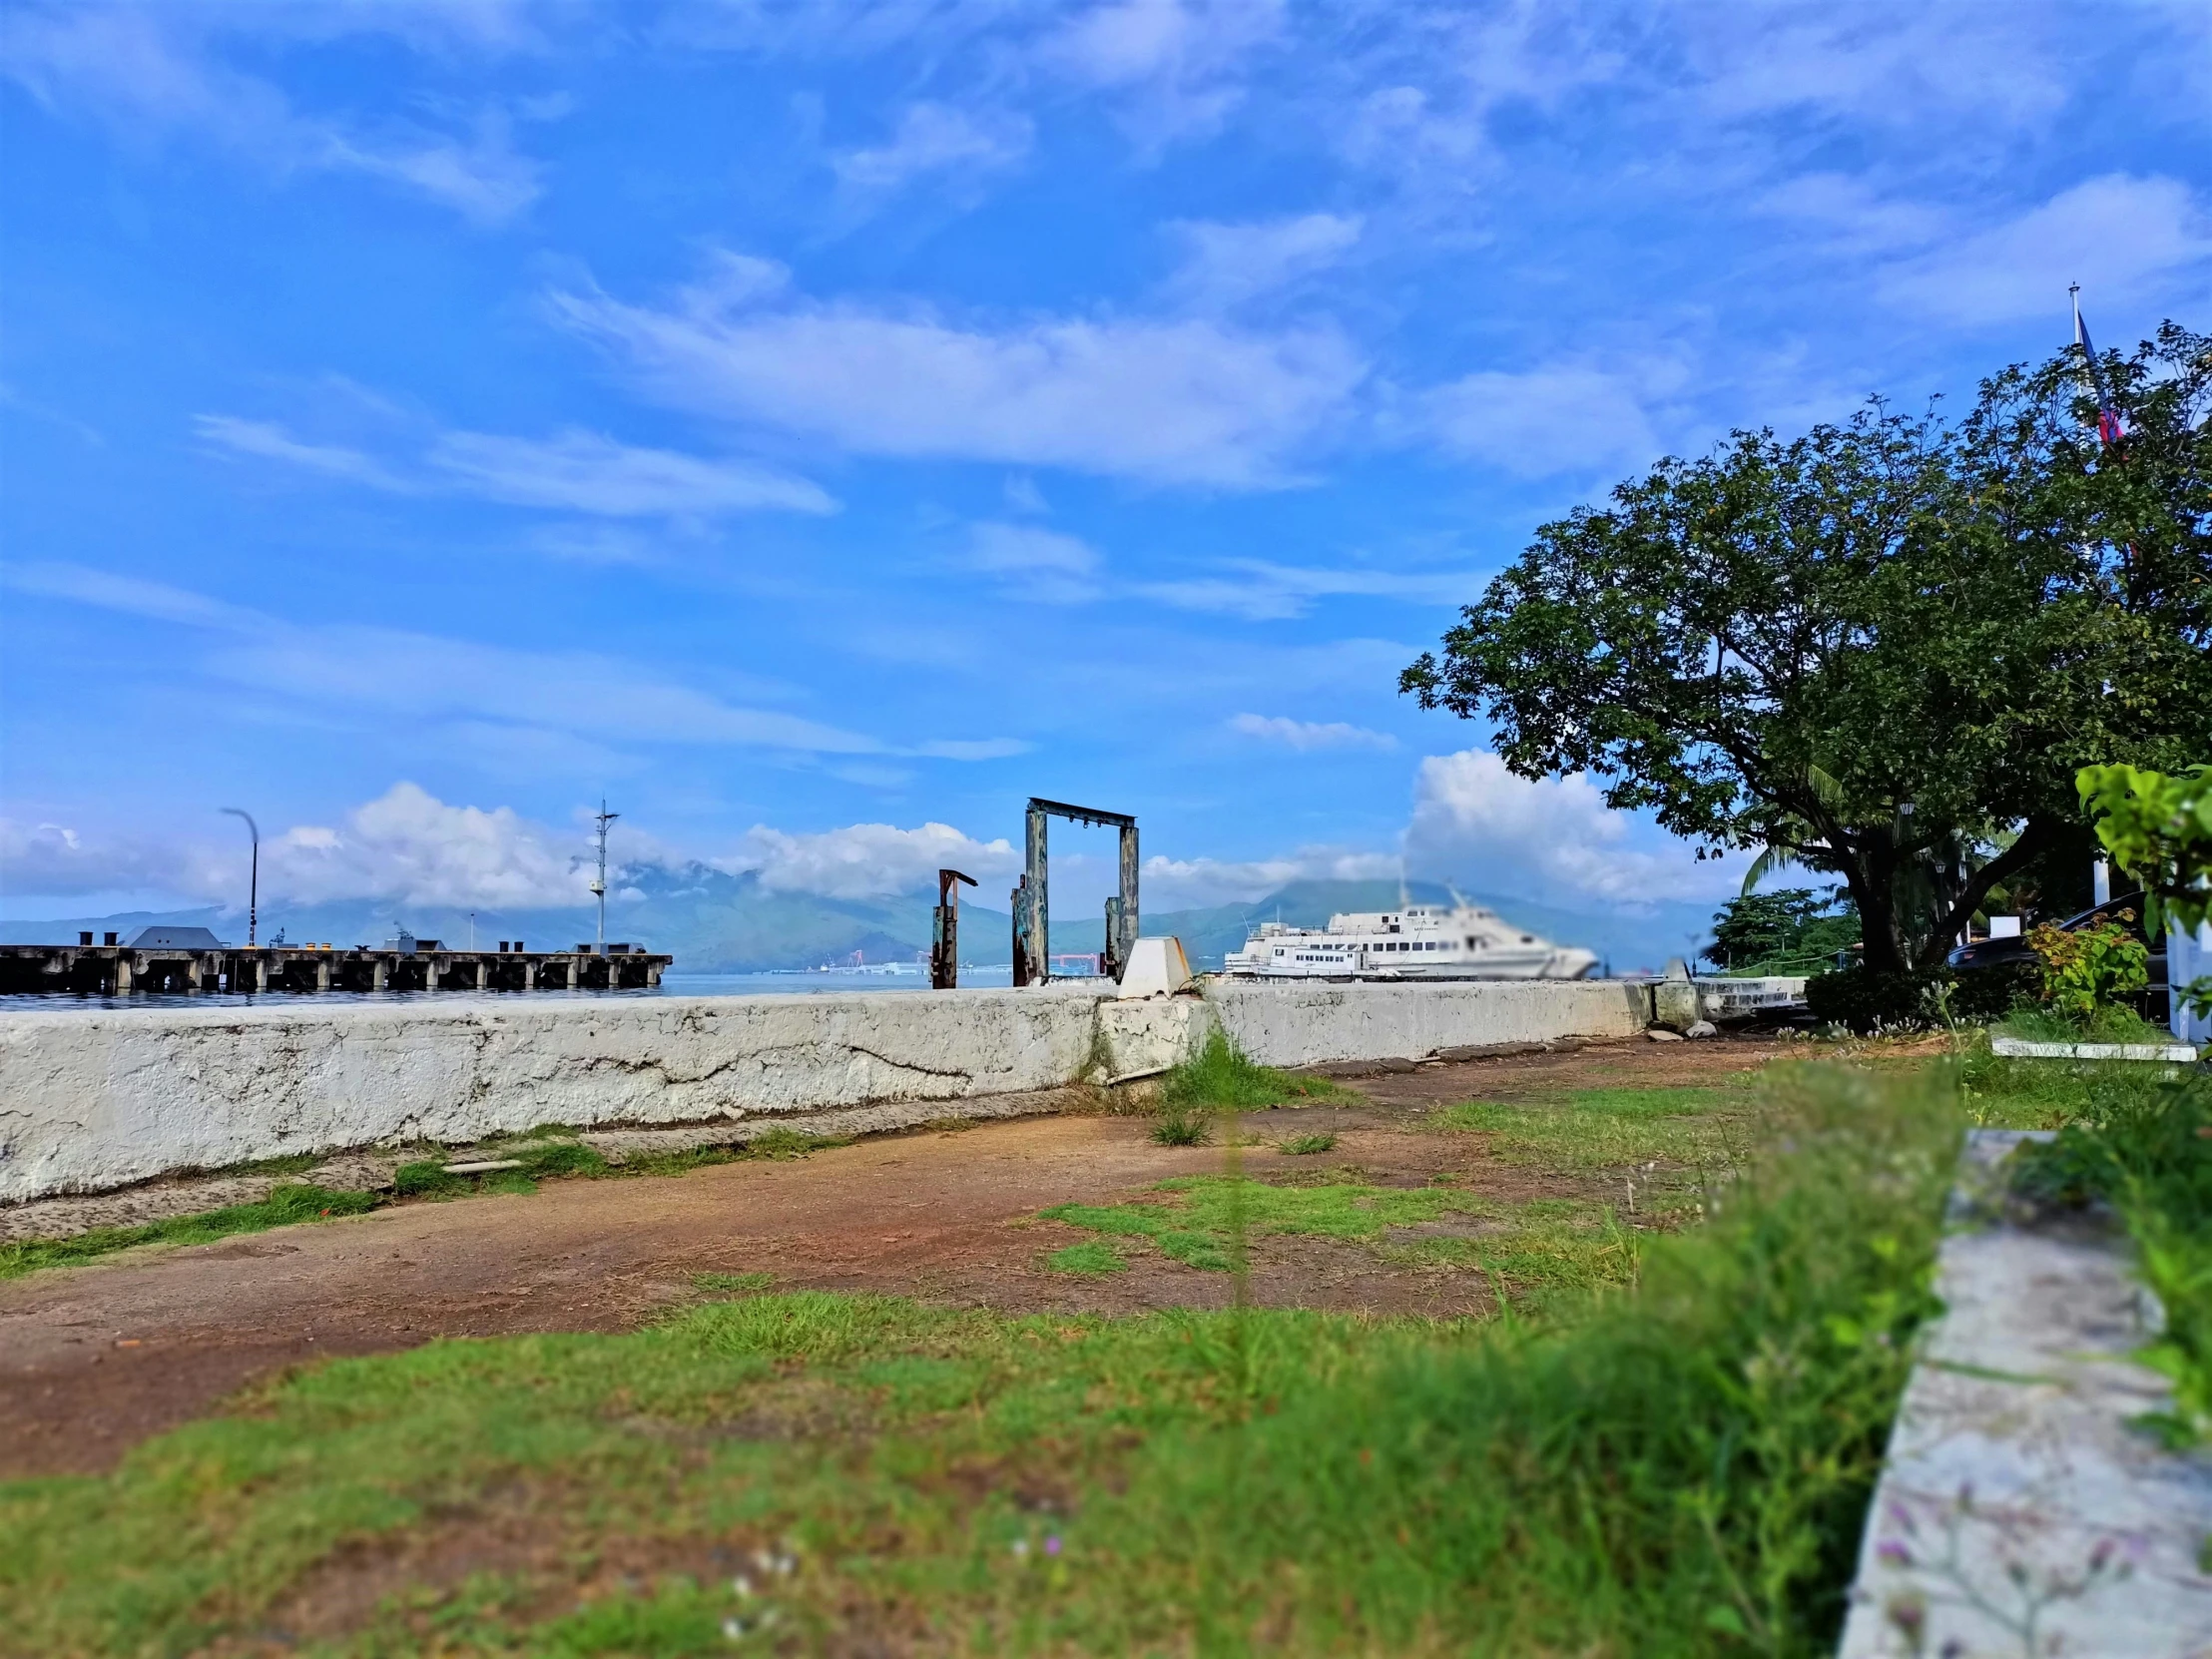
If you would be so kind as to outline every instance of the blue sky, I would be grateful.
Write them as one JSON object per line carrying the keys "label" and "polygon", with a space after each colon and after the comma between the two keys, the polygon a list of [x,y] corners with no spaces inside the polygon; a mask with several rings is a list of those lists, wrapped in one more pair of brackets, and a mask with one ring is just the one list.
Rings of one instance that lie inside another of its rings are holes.
{"label": "blue sky", "polygon": [[[2212,288],[2212,6],[1230,4],[536,5],[521,1],[6,5],[0,413],[5,555],[0,898],[18,916],[230,895],[243,873],[236,804],[265,827],[265,882],[292,895],[518,903],[570,894],[582,814],[608,796],[629,857],[702,858],[851,893],[911,883],[942,860],[1004,876],[1032,792],[1140,814],[1152,906],[1255,895],[1291,874],[1413,872],[1582,907],[1725,894],[1735,875],[1602,809],[1589,783],[1506,778],[1475,727],[1412,709],[1393,679],[1538,524],[1665,453],[1701,450],[1734,424],[1797,429],[1880,391],[1908,404],[2065,342],[2071,279],[2103,344],[2126,344],[2171,314],[2205,325]],[[1111,852],[1101,836],[1054,886],[1087,912]]]}

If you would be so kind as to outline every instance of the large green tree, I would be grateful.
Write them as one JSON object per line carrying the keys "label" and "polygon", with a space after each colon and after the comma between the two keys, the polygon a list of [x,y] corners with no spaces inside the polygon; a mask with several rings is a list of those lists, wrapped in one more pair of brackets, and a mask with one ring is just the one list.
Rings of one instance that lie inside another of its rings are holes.
{"label": "large green tree", "polygon": [[1616,809],[1650,809],[1662,826],[1711,851],[1762,846],[1844,879],[1863,919],[1867,963],[1886,971],[1934,964],[1989,891],[2085,823],[2073,773],[2084,764],[2122,762],[2171,770],[2208,758],[2212,740],[2212,340],[2168,323],[2155,340],[2102,364],[2127,435],[2104,448],[2077,352],[1992,376],[1963,420],[1901,415],[1879,404],[1785,442],[1770,430],[1737,432],[1704,459],[1667,461],[1614,489],[1608,503],[1541,526],[1529,548],[1399,682],[1423,704],[1493,723],[1497,753],[1520,776],[1590,772]]}

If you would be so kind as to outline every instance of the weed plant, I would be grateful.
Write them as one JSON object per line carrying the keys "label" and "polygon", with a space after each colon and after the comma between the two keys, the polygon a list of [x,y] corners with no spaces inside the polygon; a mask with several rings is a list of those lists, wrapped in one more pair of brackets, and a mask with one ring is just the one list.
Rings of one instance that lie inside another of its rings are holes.
{"label": "weed plant", "polygon": [[1209,1113],[1177,1104],[1164,1110],[1150,1131],[1150,1140],[1159,1145],[1169,1147],[1194,1147],[1208,1144],[1212,1138],[1212,1128]]}
{"label": "weed plant", "polygon": [[1159,1098],[1164,1109],[1189,1108],[1238,1111],[1345,1098],[1348,1091],[1327,1079],[1299,1075],[1254,1063],[1216,1027],[1199,1053],[1170,1070],[1163,1079]]}
{"label": "weed plant", "polygon": [[[290,1599],[345,1562],[446,1558],[452,1541],[490,1529],[521,1544],[511,1565],[401,1593],[323,1645],[329,1654],[700,1654],[899,1647],[1001,1652],[1762,1655],[1795,1659],[1832,1648],[1864,1510],[1921,1319],[1956,1130],[1946,1079],[1834,1071],[1799,1073],[1780,1109],[1784,1144],[1746,1163],[1701,1230],[1648,1242],[1639,1284],[1544,1322],[1433,1325],[1271,1310],[1022,1319],[865,1296],[736,1294],[635,1333],[438,1342],[404,1355],[327,1362],[260,1387],[239,1408],[141,1445],[113,1475],[0,1485],[2,1648],[79,1655],[233,1650],[313,1613]],[[1357,1195],[1220,1180],[1184,1184],[1155,1207],[1195,1233],[1242,1213],[1255,1235],[1292,1218],[1364,1230],[1421,1194]],[[1099,1230],[1098,1243],[1166,1234]]]}
{"label": "weed plant", "polygon": [[1332,1133],[1314,1133],[1291,1136],[1279,1143],[1279,1150],[1288,1156],[1309,1156],[1327,1153],[1334,1150],[1338,1143],[1338,1136]]}

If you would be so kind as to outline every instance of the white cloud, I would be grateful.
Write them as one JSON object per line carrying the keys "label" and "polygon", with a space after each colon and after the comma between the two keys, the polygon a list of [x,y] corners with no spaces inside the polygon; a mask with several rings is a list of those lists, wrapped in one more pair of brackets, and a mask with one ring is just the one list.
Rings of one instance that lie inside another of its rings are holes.
{"label": "white cloud", "polygon": [[[581,832],[561,835],[523,820],[509,808],[489,810],[444,805],[412,783],[400,782],[381,797],[350,811],[338,826],[301,825],[264,834],[259,857],[262,904],[375,898],[410,903],[516,907],[579,904],[589,901]],[[97,838],[53,824],[29,827],[0,822],[0,864],[9,893],[36,896],[144,891],[217,901],[234,901],[246,890],[248,855],[243,836]]]}
{"label": "white cloud", "polygon": [[1020,857],[1005,838],[981,842],[944,824],[932,822],[908,830],[881,824],[863,824],[813,833],[792,833],[760,825],[748,832],[736,854],[713,860],[720,868],[758,871],[763,886],[846,898],[885,896],[932,887],[938,867],[954,867],[981,880],[1004,879],[1018,870]]}
{"label": "white cloud", "polygon": [[1893,264],[1882,273],[1877,288],[1882,297],[1961,323],[1987,323],[2043,314],[2065,317],[2067,284],[2080,280],[2092,306],[2097,301],[2132,300],[2171,290],[2186,276],[2199,278],[2212,259],[2212,214],[2179,179],[2113,174],[2084,181],[2005,224],[1948,242],[1920,257]]}
{"label": "white cloud", "polygon": [[[50,110],[85,111],[134,139],[186,134],[240,155],[279,177],[300,173],[355,173],[397,184],[484,224],[500,224],[524,212],[540,193],[538,165],[513,151],[507,118],[495,110],[483,111],[462,134],[431,131],[411,122],[389,124],[373,133],[340,121],[298,113],[275,83],[228,66],[210,38],[230,27],[253,31],[289,13],[339,8],[79,5],[10,7],[7,47],[0,67]],[[357,27],[422,22],[435,7],[351,7]]]}
{"label": "white cloud", "polygon": [[401,782],[383,796],[350,812],[340,828],[296,827],[263,841],[262,859],[264,888],[275,897],[304,903],[356,898],[381,898],[409,904],[517,908],[582,904],[590,901],[580,834],[558,835],[523,820],[508,807],[491,810],[445,805],[411,783]]}
{"label": "white cloud", "polygon": [[778,267],[726,256],[709,282],[685,290],[667,307],[624,303],[596,290],[551,295],[554,314],[619,355],[649,394],[676,405],[828,439],[852,452],[909,457],[945,457],[1046,466],[1167,483],[1262,487],[1283,483],[1295,456],[1344,405],[1366,373],[1359,355],[1337,331],[1321,326],[1259,334],[1200,319],[1049,318],[991,326],[956,324],[919,309],[896,313],[855,303],[817,302],[787,293]]}
{"label": "white cloud", "polygon": [[1032,525],[986,522],[972,525],[965,563],[976,571],[995,577],[1014,595],[1044,603],[1071,604],[1087,602],[1099,595],[1100,556],[1080,538]]}
{"label": "white cloud", "polygon": [[1266,717],[1251,713],[1240,713],[1227,722],[1229,729],[1241,735],[1286,746],[1300,752],[1333,749],[1360,749],[1390,750],[1398,747],[1395,737],[1342,722],[1320,723],[1298,721],[1287,717]]}
{"label": "white cloud", "polygon": [[1218,567],[1228,574],[1136,585],[1136,593],[1180,609],[1231,615],[1254,621],[1284,620],[1305,616],[1317,599],[1331,597],[1377,597],[1426,604],[1459,603],[1479,588],[1479,577],[1453,570],[1401,572],[1355,567],[1327,568],[1283,565],[1261,560],[1226,560]]}
{"label": "white cloud", "polygon": [[1406,864],[1414,876],[1455,879],[1472,888],[1572,906],[1597,902],[1631,911],[1664,900],[1720,899],[1736,892],[1748,855],[1698,861],[1691,846],[1605,806],[1600,788],[1584,775],[1532,781],[1513,776],[1495,754],[1472,750],[1423,760],[1416,779],[1414,808],[1405,835]]}
{"label": "white cloud", "polygon": [[1140,892],[1143,908],[1150,911],[1252,901],[1297,880],[1356,880],[1394,879],[1400,872],[1396,854],[1339,847],[1310,847],[1271,858],[1232,860],[1204,857],[1176,859],[1156,855],[1143,861]]}
{"label": "white cloud", "polygon": [[398,493],[447,489],[510,505],[572,511],[604,517],[708,518],[735,511],[779,510],[824,514],[837,510],[834,499],[809,480],[743,460],[706,458],[667,450],[626,445],[596,433],[568,427],[545,439],[456,431],[439,434],[423,456],[424,473],[413,477],[355,448],[301,441],[277,423],[205,413],[194,418],[200,436],[233,454],[265,459]]}
{"label": "white cloud", "polygon": [[569,428],[544,441],[459,431],[444,434],[429,452],[428,461],[471,492],[509,504],[572,510],[610,517],[713,515],[733,511],[776,509],[820,514],[834,511],[834,500],[812,482],[747,462],[711,460],[665,450],[628,446],[597,434]]}
{"label": "white cloud", "polygon": [[1227,309],[1276,290],[1339,262],[1359,241],[1364,223],[1359,217],[1318,213],[1263,222],[1234,224],[1185,221],[1169,227],[1186,245],[1185,263],[1169,283],[1169,294],[1181,303],[1199,310]]}
{"label": "white cloud", "polygon": [[1481,370],[1423,393],[1418,401],[1433,440],[1451,453],[1490,464],[1516,476],[1534,478],[1572,471],[1632,467],[1655,459],[1663,446],[1648,408],[1660,381],[1673,381],[1679,372],[1642,364],[1610,369],[1586,362],[1562,361],[1519,372]]}
{"label": "white cloud", "polygon": [[846,187],[868,194],[889,194],[922,175],[950,172],[969,175],[1002,169],[1022,160],[1033,141],[1033,125],[1026,117],[1002,112],[968,111],[940,103],[925,101],[909,105],[902,113],[894,133],[884,146],[843,151],[832,158],[832,167]]}

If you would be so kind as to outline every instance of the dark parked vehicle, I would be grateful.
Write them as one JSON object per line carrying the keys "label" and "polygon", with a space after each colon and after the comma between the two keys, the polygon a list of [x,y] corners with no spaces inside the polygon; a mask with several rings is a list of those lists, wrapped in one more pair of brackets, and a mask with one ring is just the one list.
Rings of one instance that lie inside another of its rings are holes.
{"label": "dark parked vehicle", "polygon": [[[2056,923],[2061,930],[2070,931],[2118,921],[2149,946],[2148,987],[2144,996],[2146,1017],[2162,1019],[2166,995],[2168,961],[2163,933],[2152,939],[2145,928],[2143,894],[2139,891],[2119,896]],[[2034,955],[2025,935],[1980,940],[1952,949],[1945,959],[1952,972],[1961,973],[2027,964]]]}

